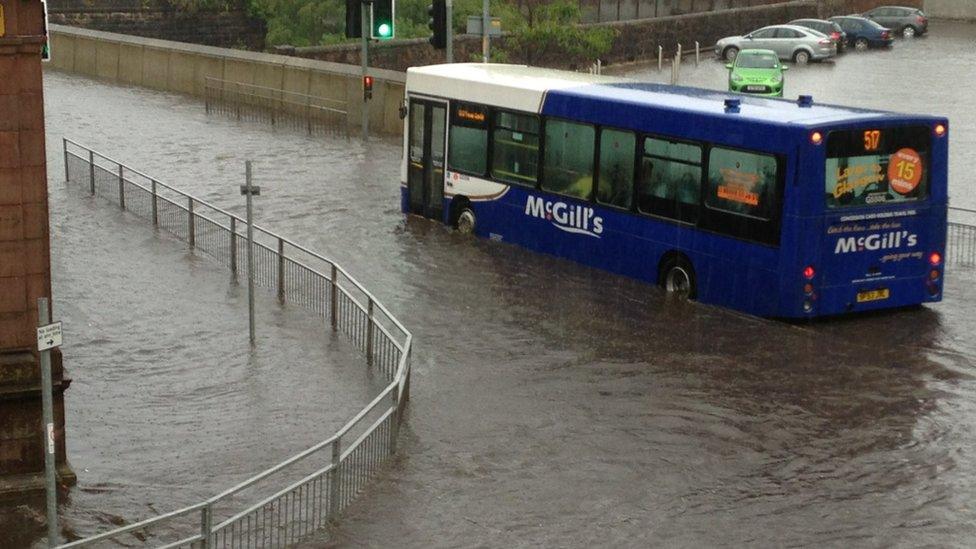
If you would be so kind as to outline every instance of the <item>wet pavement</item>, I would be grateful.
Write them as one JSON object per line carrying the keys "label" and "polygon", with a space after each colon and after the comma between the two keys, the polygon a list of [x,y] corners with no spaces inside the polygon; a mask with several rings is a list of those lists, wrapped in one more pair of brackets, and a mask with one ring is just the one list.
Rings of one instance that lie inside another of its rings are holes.
{"label": "wet pavement", "polygon": [[[355,405],[367,390],[354,367],[315,368],[302,358],[346,349],[300,333],[262,306],[280,344],[254,360],[242,345],[241,299],[223,271],[132,220],[64,188],[58,136],[65,135],[217,204],[237,210],[244,158],[255,159],[258,216],[271,229],[335,257],[415,333],[411,400],[397,461],[348,511],[330,538],[342,546],[412,547],[507,546],[969,545],[976,534],[974,320],[976,272],[950,269],[943,303],[931,307],[803,325],[767,321],[696,303],[670,302],[651,286],[498,243],[463,238],[425,220],[404,218],[398,211],[399,139],[315,139],[205,115],[201,104],[183,97],[116,87],[49,71],[46,76],[55,304],[66,328],[65,364],[75,383],[67,394],[69,455],[80,480],[62,511],[72,528],[84,532],[178,507],[273,461],[276,454],[317,442],[341,421],[341,414],[324,413],[315,394],[325,391],[332,410]],[[931,37],[788,72],[787,95],[810,92],[820,101],[949,115],[952,130],[951,193],[955,205],[976,206],[966,192],[975,161],[964,153],[976,142],[971,47],[976,25],[934,23]],[[712,60],[681,82],[723,87],[724,66]],[[142,354],[129,353],[121,331],[140,342]],[[654,77],[653,70],[632,69],[636,77]]]}

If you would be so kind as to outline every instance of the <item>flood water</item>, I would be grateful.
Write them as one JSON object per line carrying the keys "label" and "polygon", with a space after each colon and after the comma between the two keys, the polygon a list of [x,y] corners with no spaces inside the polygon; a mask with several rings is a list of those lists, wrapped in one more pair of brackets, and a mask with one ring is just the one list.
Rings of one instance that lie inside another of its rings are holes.
{"label": "flood water", "polygon": [[[916,545],[967,546],[976,535],[976,410],[975,272],[951,268],[946,277],[945,302],[930,307],[802,325],[768,321],[700,304],[672,302],[651,286],[501,244],[461,237],[423,219],[406,219],[398,212],[400,141],[312,138],[204,115],[202,104],[184,97],[113,86],[50,71],[46,75],[54,294],[57,313],[65,322],[65,366],[75,381],[66,396],[69,457],[80,479],[60,511],[71,532],[88,533],[188,504],[327,436],[369,392],[345,345],[299,331],[301,312],[277,313],[271,298],[260,309],[270,328],[254,354],[246,349],[246,304],[221,268],[186,253],[182,245],[64,186],[59,137],[70,137],[205,199],[239,212],[244,159],[253,159],[261,192],[255,215],[271,229],[336,258],[413,331],[416,343],[410,405],[396,462],[347,512],[338,528],[307,545],[399,547]],[[810,92],[819,101],[949,115],[952,144],[950,193],[956,205],[976,206],[967,191],[976,161],[964,153],[976,142],[970,90],[976,87],[971,52],[976,25],[934,23],[931,37],[788,72],[787,96]],[[724,87],[723,64],[711,61],[682,74],[682,83]],[[34,517],[8,544],[26,544],[44,534]],[[23,505],[16,516],[43,515],[40,505]],[[658,78],[653,69],[630,68],[636,78]]]}

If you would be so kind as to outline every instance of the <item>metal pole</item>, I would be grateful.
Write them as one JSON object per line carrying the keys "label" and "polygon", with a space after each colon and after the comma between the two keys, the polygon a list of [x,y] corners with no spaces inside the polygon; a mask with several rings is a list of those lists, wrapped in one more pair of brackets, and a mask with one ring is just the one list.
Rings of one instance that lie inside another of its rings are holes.
{"label": "metal pole", "polygon": [[700,63],[700,45],[699,41],[695,41],[695,63],[696,67],[698,67]]}
{"label": "metal pole", "polygon": [[332,468],[329,472],[330,479],[330,501],[329,510],[330,518],[334,519],[338,517],[340,502],[340,478],[339,471],[341,455],[341,438],[337,438],[332,445],[332,451],[331,462]]}
{"label": "metal pole", "polygon": [[123,169],[123,165],[119,164],[118,174],[119,196],[119,202],[121,210],[125,210],[124,180]]}
{"label": "metal pole", "polygon": [[195,247],[195,233],[194,210],[194,200],[192,196],[188,197],[188,241],[190,248]]}
{"label": "metal pole", "polygon": [[663,69],[663,46],[659,45],[658,48],[658,70],[660,73]]}
{"label": "metal pole", "polygon": [[205,549],[211,546],[211,538],[213,526],[213,513],[212,504],[207,504],[201,511],[201,547]]}
{"label": "metal pole", "polygon": [[330,308],[331,326],[333,331],[337,331],[337,308],[338,286],[337,276],[338,272],[336,265],[333,263],[331,269]]}
{"label": "metal pole", "polygon": [[366,346],[367,364],[371,366],[373,362],[373,343],[374,321],[374,304],[373,299],[369,298],[367,311],[368,319],[367,331],[366,338],[367,336]]}
{"label": "metal pole", "polygon": [[[40,351],[41,384],[43,423],[43,430],[45,457],[45,469],[47,514],[48,546],[52,548],[58,546],[57,499],[55,480],[55,449],[53,407],[53,388],[50,357],[50,350]],[[38,327],[50,325],[50,312],[47,298],[42,297],[37,299],[38,313]]]}
{"label": "metal pole", "polygon": [[255,345],[255,324],[254,291],[253,254],[253,229],[252,206],[252,173],[251,160],[245,162],[246,168],[246,212],[247,234],[247,265],[248,287],[249,327],[249,339],[251,344]]}
{"label": "metal pole", "polygon": [[95,179],[94,170],[95,166],[94,161],[94,152],[91,150],[89,150],[89,166],[90,188],[90,194],[93,195],[95,194]]}
{"label": "metal pole", "polygon": [[158,226],[158,203],[157,182],[153,179],[151,182],[151,187],[152,203],[151,203],[153,223],[154,226]]}
{"label": "metal pole", "polygon": [[[362,33],[361,46],[361,66],[362,78],[361,85],[365,85],[365,77],[367,76],[368,64],[368,46],[370,31],[368,19],[372,9],[371,1],[364,0],[362,5],[361,16],[361,29]],[[369,125],[369,104],[363,92],[362,102],[361,125],[363,142],[368,139]]]}
{"label": "metal pole", "polygon": [[70,178],[68,167],[68,158],[67,143],[67,139],[63,137],[63,152],[64,162],[65,178],[65,182],[69,182]]}
{"label": "metal pole", "polygon": [[454,63],[453,54],[453,0],[446,0],[446,54],[446,63]]}
{"label": "metal pole", "polygon": [[237,250],[236,241],[237,237],[236,232],[236,217],[230,217],[230,233],[229,237],[230,243],[230,266],[233,279],[236,280],[237,276]]}
{"label": "metal pole", "polygon": [[489,31],[490,19],[490,4],[489,0],[483,0],[482,39],[482,48],[483,62],[488,64],[490,51]]}
{"label": "metal pole", "polygon": [[281,303],[284,303],[285,297],[285,268],[284,245],[284,240],[279,237],[277,249],[278,255],[278,298]]}

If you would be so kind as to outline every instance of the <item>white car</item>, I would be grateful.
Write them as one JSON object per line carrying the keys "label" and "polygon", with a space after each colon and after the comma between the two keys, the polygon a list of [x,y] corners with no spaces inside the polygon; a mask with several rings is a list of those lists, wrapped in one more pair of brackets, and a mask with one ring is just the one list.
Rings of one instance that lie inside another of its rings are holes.
{"label": "white car", "polygon": [[765,49],[774,51],[780,59],[793,61],[799,64],[804,64],[812,60],[822,60],[834,57],[837,53],[836,44],[827,35],[809,28],[793,25],[774,25],[761,28],[744,36],[733,36],[724,38],[718,41],[715,48],[716,54],[727,61],[732,62],[742,49]]}

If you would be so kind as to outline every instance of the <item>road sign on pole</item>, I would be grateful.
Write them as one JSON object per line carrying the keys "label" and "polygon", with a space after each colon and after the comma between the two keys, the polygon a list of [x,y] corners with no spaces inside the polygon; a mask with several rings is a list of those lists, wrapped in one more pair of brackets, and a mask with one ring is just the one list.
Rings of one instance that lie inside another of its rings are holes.
{"label": "road sign on pole", "polygon": [[37,299],[38,313],[37,337],[40,360],[43,425],[42,434],[44,440],[46,493],[48,537],[48,546],[52,548],[58,546],[57,499],[55,477],[55,450],[53,408],[53,388],[50,357],[50,349],[58,347],[62,344],[61,322],[50,324],[50,312],[47,298],[42,297]]}

